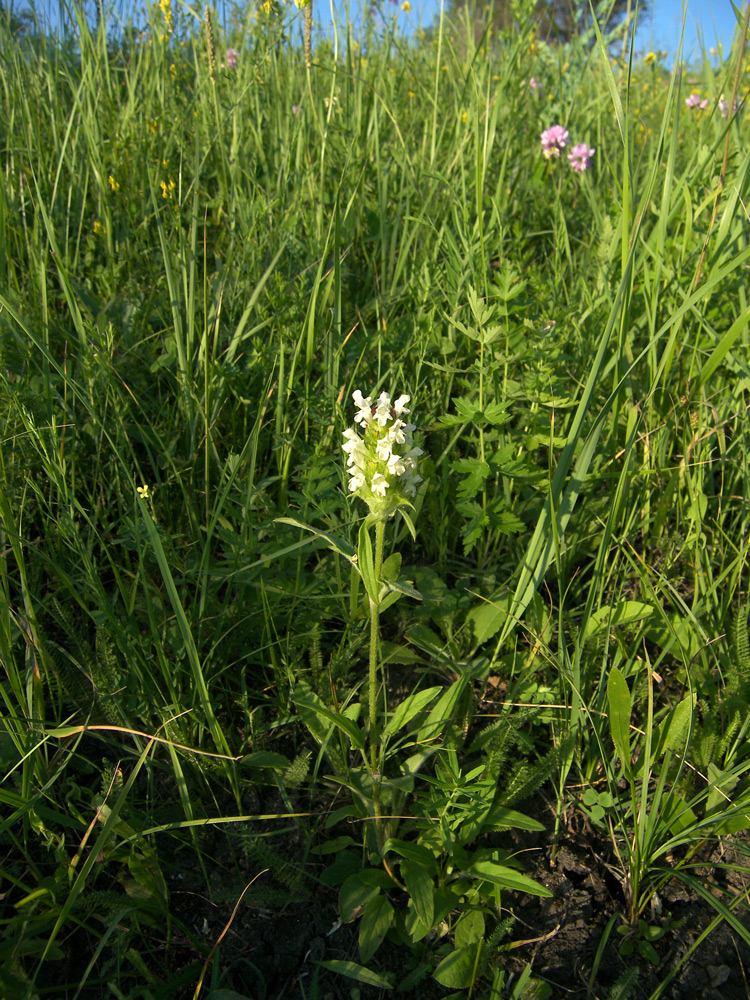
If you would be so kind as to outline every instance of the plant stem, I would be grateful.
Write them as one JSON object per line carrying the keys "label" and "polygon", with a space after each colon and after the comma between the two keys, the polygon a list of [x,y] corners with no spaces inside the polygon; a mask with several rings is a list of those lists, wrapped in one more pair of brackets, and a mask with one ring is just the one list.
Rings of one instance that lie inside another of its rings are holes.
{"label": "plant stem", "polygon": [[[377,701],[377,678],[380,603],[370,598],[370,645],[369,668],[369,716],[370,750],[374,808],[379,841],[380,839],[380,812],[379,789],[380,780],[378,752]],[[385,521],[379,518],[376,522],[376,538],[374,568],[376,580],[379,582],[382,569]]]}
{"label": "plant stem", "polygon": [[[370,599],[370,639],[369,662],[369,720],[371,760],[371,767],[374,780],[379,768],[378,759],[377,702],[377,676],[380,604]],[[376,539],[374,567],[375,571],[375,578],[379,581],[382,565],[384,538],[384,521],[379,519],[376,523]]]}

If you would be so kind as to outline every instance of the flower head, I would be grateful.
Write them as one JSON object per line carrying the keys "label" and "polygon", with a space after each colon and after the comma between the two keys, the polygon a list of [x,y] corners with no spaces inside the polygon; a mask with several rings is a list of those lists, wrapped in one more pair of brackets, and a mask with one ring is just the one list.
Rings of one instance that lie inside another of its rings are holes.
{"label": "flower head", "polygon": [[537,91],[541,94],[543,90],[543,85],[533,77],[531,77],[528,82],[528,88],[532,91]]}
{"label": "flower head", "polygon": [[590,167],[591,163],[591,158],[595,153],[595,149],[590,147],[586,143],[583,143],[572,146],[568,154],[568,160],[571,166],[576,173],[582,173]]}
{"label": "flower head", "polygon": [[150,490],[148,485],[146,484],[137,487],[137,491],[141,499],[145,501],[151,498]]}
{"label": "flower head", "polygon": [[567,144],[569,136],[569,131],[560,125],[556,124],[545,130],[541,134],[541,139],[543,154],[547,159],[558,158],[561,152]]}
{"label": "flower head", "polygon": [[234,69],[237,63],[239,54],[235,48],[229,48],[226,53],[226,64],[230,69]]}
{"label": "flower head", "polygon": [[411,412],[407,407],[411,397],[402,394],[393,402],[388,392],[382,392],[374,403],[371,396],[364,397],[359,389],[351,395],[357,411],[354,418],[355,426],[344,430],[342,449],[346,455],[349,480],[349,491],[358,495],[367,503],[373,515],[383,518],[390,516],[401,506],[408,505],[416,493],[416,485],[423,480],[418,472],[418,460],[423,451],[413,444],[413,424],[405,422],[402,418]]}
{"label": "flower head", "polygon": [[700,110],[706,110],[708,106],[708,99],[701,99],[699,95],[692,92],[685,100],[685,103],[688,108],[697,108]]}

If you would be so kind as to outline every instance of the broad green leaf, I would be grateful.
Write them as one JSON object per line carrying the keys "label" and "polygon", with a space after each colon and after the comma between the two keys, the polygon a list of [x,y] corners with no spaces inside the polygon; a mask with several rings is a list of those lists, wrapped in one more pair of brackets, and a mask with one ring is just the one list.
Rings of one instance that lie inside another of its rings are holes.
{"label": "broad green leaf", "polygon": [[469,910],[460,918],[455,927],[454,937],[456,948],[462,948],[473,944],[479,941],[484,937],[485,927],[485,922],[483,913],[477,909]]}
{"label": "broad green leaf", "polygon": [[434,887],[432,879],[425,868],[418,862],[405,860],[400,867],[401,875],[414,904],[415,909],[420,920],[425,926],[432,927],[434,915]]}
{"label": "broad green leaf", "polygon": [[625,772],[628,777],[632,774],[631,767],[630,737],[631,697],[627,683],[622,673],[617,667],[613,667],[610,672],[607,685],[610,727],[614,745]]}
{"label": "broad green leaf", "polygon": [[291,762],[283,755],[272,751],[255,751],[244,756],[240,762],[242,766],[248,766],[262,768],[281,769],[285,770],[289,767]]}
{"label": "broad green leaf", "polygon": [[491,861],[476,861],[467,870],[468,874],[509,890],[523,892],[549,898],[552,894],[549,889],[515,870]]}
{"label": "broad green leaf", "polygon": [[393,987],[389,980],[367,968],[351,961],[341,960],[328,960],[326,961],[319,961],[315,964],[329,971],[342,975],[360,982],[386,990],[392,990]]}
{"label": "broad green leaf", "polygon": [[392,736],[407,724],[411,719],[425,708],[438,694],[442,689],[438,687],[431,687],[410,695],[399,704],[383,730],[383,736]]}
{"label": "broad green leaf", "polygon": [[379,894],[365,905],[359,925],[359,943],[360,957],[363,962],[368,962],[376,952],[383,940],[394,919],[394,910],[386,895]]}
{"label": "broad green leaf", "polygon": [[465,626],[471,635],[475,646],[478,646],[494,636],[502,627],[507,617],[510,604],[510,594],[497,600],[484,601],[469,610],[465,618]]}
{"label": "broad green leaf", "polygon": [[546,828],[540,822],[514,810],[501,805],[494,805],[485,818],[484,829],[495,828],[509,828],[541,832]]}
{"label": "broad green leaf", "polygon": [[583,634],[584,640],[617,626],[626,625],[650,617],[655,609],[650,605],[642,602],[632,601],[622,601],[613,607],[605,606],[598,608],[591,616],[586,623]]}
{"label": "broad green leaf", "polygon": [[696,695],[690,695],[683,699],[667,716],[662,722],[659,728],[659,735],[655,757],[659,757],[667,750],[672,750],[678,753],[682,753],[688,738],[695,702]]}
{"label": "broad green leaf", "polygon": [[437,863],[434,855],[432,851],[426,847],[420,844],[405,841],[395,838],[390,838],[383,844],[383,853],[391,852],[396,853],[406,859],[419,863],[424,867],[435,866]]}
{"label": "broad green leaf", "polygon": [[381,573],[381,579],[384,581],[393,582],[397,580],[400,572],[402,557],[400,552],[393,552],[383,563]]}
{"label": "broad green leaf", "polygon": [[309,688],[304,682],[299,682],[293,697],[293,702],[297,707],[303,720],[314,737],[321,743],[325,742],[329,735],[330,726],[326,726],[322,720],[326,720],[342,730],[349,738],[353,747],[364,750],[364,733],[352,720],[343,715],[328,708]]}
{"label": "broad green leaf", "polygon": [[368,596],[373,603],[377,605],[379,601],[379,585],[376,578],[373,553],[367,520],[360,525],[358,540],[358,566]]}
{"label": "broad green leaf", "polygon": [[328,544],[330,548],[351,562],[355,556],[355,552],[351,545],[345,540],[300,521],[293,518],[281,517],[274,519],[276,523],[286,524],[306,531],[325,540]]}
{"label": "broad green leaf", "polygon": [[453,989],[467,989],[475,979],[478,963],[480,943],[477,943],[455,950],[442,960],[433,975],[434,979],[443,986]]}
{"label": "broad green leaf", "polygon": [[459,701],[466,686],[466,678],[461,677],[448,688],[433,707],[427,719],[420,729],[417,737],[418,741],[434,739],[440,735],[445,728],[447,722],[453,718]]}
{"label": "broad green leaf", "polygon": [[362,873],[358,872],[346,878],[339,891],[339,913],[342,921],[346,923],[354,919],[359,908],[365,905],[377,896],[381,892],[378,887],[365,884],[360,877]]}

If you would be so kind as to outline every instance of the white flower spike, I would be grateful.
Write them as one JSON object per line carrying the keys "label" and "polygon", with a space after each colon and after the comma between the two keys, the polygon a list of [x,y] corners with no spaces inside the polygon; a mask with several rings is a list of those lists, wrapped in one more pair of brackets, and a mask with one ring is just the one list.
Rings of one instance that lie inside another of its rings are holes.
{"label": "white flower spike", "polygon": [[362,437],[355,426],[344,430],[342,449],[347,456],[346,462],[349,474],[349,490],[364,499],[373,514],[381,518],[392,516],[400,506],[410,505],[410,500],[415,496],[418,483],[422,481],[418,468],[418,459],[424,452],[413,444],[414,424],[404,422],[401,417],[411,413],[407,406],[411,399],[409,395],[400,395],[393,403],[388,392],[382,392],[374,406],[371,397],[365,397],[358,389],[351,395],[357,410],[354,419],[364,433]]}

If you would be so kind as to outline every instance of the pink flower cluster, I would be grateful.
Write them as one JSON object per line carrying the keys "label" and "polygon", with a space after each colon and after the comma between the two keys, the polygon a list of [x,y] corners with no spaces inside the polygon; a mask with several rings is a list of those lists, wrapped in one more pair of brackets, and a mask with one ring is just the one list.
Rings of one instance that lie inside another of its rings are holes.
{"label": "pink flower cluster", "polygon": [[234,48],[229,48],[226,53],[226,63],[229,69],[233,69],[236,67],[239,55],[238,51]]}
{"label": "pink flower cluster", "polygon": [[[552,126],[541,133],[542,152],[546,159],[557,159],[568,144],[569,134],[568,130],[558,124]],[[584,143],[572,145],[568,153],[568,161],[573,170],[577,173],[582,173],[591,166],[591,159],[597,150]]]}
{"label": "pink flower cluster", "polygon": [[708,99],[701,99],[699,95],[694,93],[691,93],[688,98],[685,99],[685,103],[688,108],[697,108],[700,110],[706,110],[708,107]]}

